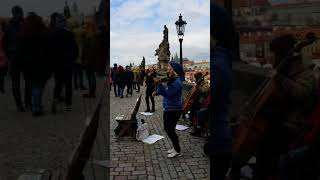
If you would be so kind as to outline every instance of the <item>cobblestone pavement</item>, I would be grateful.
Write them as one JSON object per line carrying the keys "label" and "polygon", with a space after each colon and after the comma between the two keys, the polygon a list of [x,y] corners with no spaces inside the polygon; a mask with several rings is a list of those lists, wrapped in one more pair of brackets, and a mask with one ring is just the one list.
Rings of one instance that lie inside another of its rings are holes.
{"label": "cobblestone pavement", "polygon": [[[115,118],[116,116],[124,114],[132,109],[139,94],[134,91],[133,97],[130,97],[121,99],[114,96],[113,89],[110,94],[110,100],[111,104],[110,117],[111,124],[110,137],[111,158],[113,166],[110,171],[111,180],[134,179],[198,179],[209,179],[209,159],[204,155],[203,150],[204,138],[194,137],[190,135],[191,129],[184,131],[177,131],[179,138],[183,154],[181,157],[171,159],[167,158],[166,150],[171,149],[171,142],[168,138],[163,129],[162,112],[162,97],[156,97],[156,113],[152,116],[147,118],[147,122],[149,127],[149,133],[161,135],[165,137],[154,144],[150,145],[140,142],[135,141],[132,137],[126,137],[122,140],[116,143],[115,135],[113,131],[117,125]],[[144,89],[143,88],[141,105],[139,111],[140,112],[146,109]],[[180,122],[177,124],[182,124],[186,122]]]}
{"label": "cobblestone pavement", "polygon": [[[87,91],[74,91],[72,112],[63,112],[63,105],[59,108],[59,112],[55,115],[50,112],[53,92],[53,80],[50,80],[45,90],[43,103],[45,111],[45,115],[41,117],[33,117],[31,112],[17,112],[11,92],[11,87],[10,78],[6,79],[6,94],[0,96],[0,180],[15,180],[27,170],[42,169],[57,170],[59,166],[65,167],[74,148],[78,142],[80,134],[85,124],[86,116],[92,109],[96,99],[91,99],[87,100],[82,98],[82,94]],[[92,157],[100,160],[107,159],[109,155],[98,155],[95,146]],[[105,153],[108,154],[108,143],[107,140],[104,142],[99,141],[104,147]],[[102,90],[103,78],[98,78],[98,91]],[[105,108],[102,116],[109,117]],[[99,138],[102,134],[98,133]]]}

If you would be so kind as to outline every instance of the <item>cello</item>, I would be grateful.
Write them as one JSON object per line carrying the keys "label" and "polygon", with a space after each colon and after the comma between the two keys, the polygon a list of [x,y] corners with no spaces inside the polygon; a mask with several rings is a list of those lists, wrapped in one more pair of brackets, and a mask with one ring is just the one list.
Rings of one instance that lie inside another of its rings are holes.
{"label": "cello", "polygon": [[183,99],[182,108],[182,113],[186,114],[191,108],[191,107],[195,100],[199,92],[198,91],[198,87],[203,80],[204,80],[205,76],[207,76],[207,74],[203,75],[201,75],[203,76],[196,81],[196,85],[192,87],[192,88],[186,96],[184,100]]}
{"label": "cello", "polygon": [[271,77],[267,77],[262,84],[255,93],[249,100],[244,107],[240,113],[237,118],[237,127],[235,127],[235,133],[233,145],[233,153],[235,158],[239,161],[243,163],[247,161],[256,151],[257,144],[261,139],[269,125],[268,119],[262,117],[259,113],[261,109],[271,95],[275,90],[275,78],[278,72],[281,72],[286,65],[288,65],[289,60],[293,57],[295,53],[299,53],[303,47],[307,46],[311,44],[315,41],[315,37],[308,33],[305,41],[299,43],[292,48],[284,59],[282,59],[276,67],[274,73]]}

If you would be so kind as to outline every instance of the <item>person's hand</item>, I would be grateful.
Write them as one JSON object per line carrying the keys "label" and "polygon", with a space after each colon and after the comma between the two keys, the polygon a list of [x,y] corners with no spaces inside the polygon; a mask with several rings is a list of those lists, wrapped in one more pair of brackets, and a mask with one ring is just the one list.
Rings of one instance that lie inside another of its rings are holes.
{"label": "person's hand", "polygon": [[157,95],[156,92],[153,92],[152,95],[154,97]]}

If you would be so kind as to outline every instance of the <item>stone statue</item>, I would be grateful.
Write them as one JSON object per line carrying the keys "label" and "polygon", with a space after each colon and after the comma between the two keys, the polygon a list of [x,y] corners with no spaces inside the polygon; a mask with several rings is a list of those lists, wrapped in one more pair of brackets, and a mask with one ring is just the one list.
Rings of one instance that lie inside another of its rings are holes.
{"label": "stone statue", "polygon": [[158,56],[158,69],[165,72],[167,68],[169,60],[170,60],[170,48],[168,38],[168,29],[165,24],[163,32],[163,39],[159,46],[159,48],[154,51],[156,51],[155,56]]}
{"label": "stone statue", "polygon": [[165,42],[166,40],[168,43],[168,28],[166,26],[165,24],[163,34],[164,34],[164,38],[163,38]]}
{"label": "stone statue", "polygon": [[140,68],[141,69],[145,70],[145,57],[143,55],[143,59],[141,63]]}

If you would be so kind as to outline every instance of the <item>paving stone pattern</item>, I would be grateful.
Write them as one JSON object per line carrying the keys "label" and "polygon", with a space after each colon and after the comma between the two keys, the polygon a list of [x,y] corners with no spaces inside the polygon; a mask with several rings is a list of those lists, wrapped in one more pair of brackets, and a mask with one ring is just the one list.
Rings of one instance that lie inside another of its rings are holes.
{"label": "paving stone pattern", "polygon": [[[139,94],[134,91],[133,93],[133,97],[124,98],[122,99],[115,97],[112,89],[110,97],[110,122],[111,120],[110,140],[111,160],[113,165],[110,169],[110,180],[144,179],[151,180],[165,179],[163,180],[176,179],[180,179],[184,180],[189,179],[209,179],[209,162],[208,157],[204,155],[203,150],[205,139],[203,138],[194,137],[190,135],[191,129],[184,131],[177,131],[179,137],[183,155],[172,159],[167,158],[167,154],[166,151],[172,147],[171,142],[167,136],[163,128],[163,123],[162,116],[163,112],[162,105],[162,97],[156,97],[156,113],[152,116],[147,118],[147,122],[149,127],[149,135],[156,134],[164,136],[165,138],[151,145],[141,142],[136,141],[131,137],[126,137],[117,142],[113,131],[117,125],[115,117],[127,113],[132,109]],[[142,90],[142,100],[139,112],[146,110],[144,87]],[[187,125],[187,122],[179,121],[179,124],[183,124]]]}

